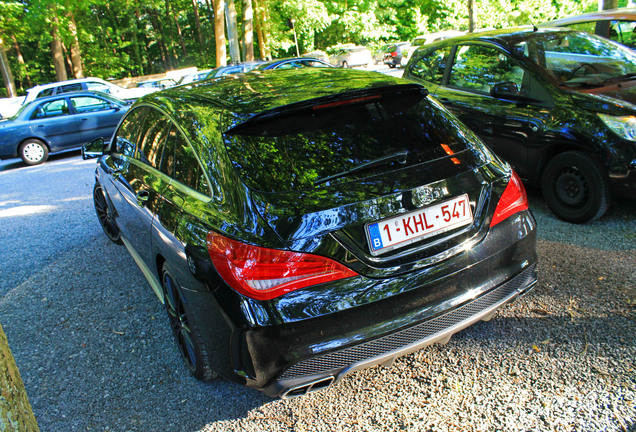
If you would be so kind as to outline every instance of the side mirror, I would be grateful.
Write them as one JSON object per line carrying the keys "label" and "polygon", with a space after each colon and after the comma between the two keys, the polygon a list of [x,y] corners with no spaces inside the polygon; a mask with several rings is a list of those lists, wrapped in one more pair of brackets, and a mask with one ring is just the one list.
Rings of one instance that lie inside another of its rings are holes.
{"label": "side mirror", "polygon": [[509,99],[518,99],[522,98],[516,83],[509,81],[494,84],[490,92],[491,96],[496,98]]}
{"label": "side mirror", "polygon": [[92,141],[91,141],[83,146],[81,150],[82,158],[85,160],[100,157],[104,155],[106,148],[106,146],[103,138],[98,138]]}

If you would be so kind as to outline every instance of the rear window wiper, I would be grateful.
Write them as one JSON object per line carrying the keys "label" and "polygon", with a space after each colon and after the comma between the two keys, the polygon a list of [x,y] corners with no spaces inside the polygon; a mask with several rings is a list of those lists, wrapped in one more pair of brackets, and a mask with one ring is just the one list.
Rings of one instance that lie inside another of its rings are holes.
{"label": "rear window wiper", "polygon": [[318,185],[329,181],[348,176],[348,175],[383,165],[389,165],[394,163],[405,164],[407,156],[409,152],[408,150],[403,150],[398,152],[386,155],[376,159],[358,165],[348,170],[318,179],[313,182],[314,185]]}

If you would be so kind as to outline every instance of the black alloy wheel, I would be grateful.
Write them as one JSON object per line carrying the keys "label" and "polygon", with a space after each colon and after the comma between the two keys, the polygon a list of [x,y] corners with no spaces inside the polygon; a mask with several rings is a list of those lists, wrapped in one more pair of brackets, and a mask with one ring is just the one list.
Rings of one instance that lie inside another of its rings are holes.
{"label": "black alloy wheel", "polygon": [[40,164],[44,162],[48,159],[49,151],[47,145],[41,141],[36,139],[29,139],[22,143],[19,148],[19,155],[25,164],[30,165],[36,165]]}
{"label": "black alloy wheel", "polygon": [[561,219],[574,223],[586,223],[599,218],[608,210],[610,201],[608,180],[602,165],[590,156],[584,153],[576,151],[570,151],[559,154],[550,160],[546,166],[541,183],[542,192],[550,209]]}
{"label": "black alloy wheel", "polygon": [[180,353],[189,371],[197,378],[204,381],[209,381],[217,376],[210,366],[206,348],[202,342],[193,321],[189,319],[185,304],[176,281],[167,265],[164,265],[161,279],[164,295],[164,303],[172,330]]}
{"label": "black alloy wheel", "polygon": [[96,183],[93,190],[94,205],[97,216],[104,232],[111,241],[118,244],[122,244],[120,230],[114,218],[113,212],[109,206],[104,192],[101,186]]}

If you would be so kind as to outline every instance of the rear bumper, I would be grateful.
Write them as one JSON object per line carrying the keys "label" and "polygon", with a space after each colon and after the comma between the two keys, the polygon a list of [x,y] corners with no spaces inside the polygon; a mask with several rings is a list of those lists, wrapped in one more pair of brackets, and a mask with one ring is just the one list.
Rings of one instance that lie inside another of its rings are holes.
{"label": "rear bumper", "polygon": [[530,212],[522,212],[490,229],[486,238],[466,250],[435,265],[388,279],[354,277],[332,284],[299,290],[282,297],[287,302],[252,302],[220,287],[212,292],[187,292],[188,300],[192,302],[207,346],[213,347],[213,368],[222,376],[272,396],[292,397],[323,388],[352,372],[378,364],[388,364],[398,357],[433,343],[445,342],[451,335],[480,320],[486,320],[500,307],[530,289],[536,282],[536,224]]}
{"label": "rear bumper", "polygon": [[350,373],[380,364],[391,365],[397,358],[435,343],[446,343],[453,334],[481,320],[489,320],[497,309],[512,301],[532,288],[537,280],[533,265],[509,281],[481,296],[468,301],[452,310],[415,325],[380,338],[296,363],[286,370],[279,379],[263,389],[266,394],[286,398],[295,397],[321,389],[332,383],[337,382]]}

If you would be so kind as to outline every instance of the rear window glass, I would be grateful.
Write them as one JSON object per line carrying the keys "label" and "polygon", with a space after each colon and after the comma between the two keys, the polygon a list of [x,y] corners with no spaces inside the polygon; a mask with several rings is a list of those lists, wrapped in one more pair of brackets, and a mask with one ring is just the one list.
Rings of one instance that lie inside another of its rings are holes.
{"label": "rear window glass", "polygon": [[[333,103],[329,106],[304,108],[282,115],[267,116],[266,120],[243,124],[225,133],[225,144],[234,166],[245,183],[252,189],[269,192],[279,192],[297,190],[308,190],[396,169],[447,156],[448,148],[456,153],[467,148],[468,144],[461,137],[452,121],[418,92],[399,96],[372,96],[362,102],[340,105]],[[406,159],[392,164],[383,164],[329,181],[324,179],[384,157],[405,151],[407,155]]]}

